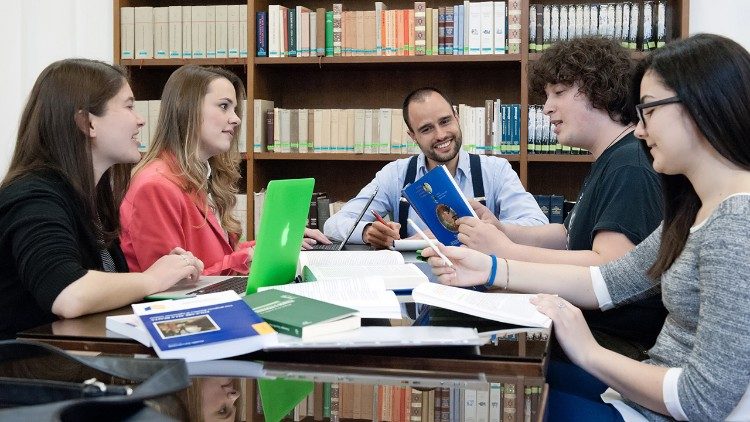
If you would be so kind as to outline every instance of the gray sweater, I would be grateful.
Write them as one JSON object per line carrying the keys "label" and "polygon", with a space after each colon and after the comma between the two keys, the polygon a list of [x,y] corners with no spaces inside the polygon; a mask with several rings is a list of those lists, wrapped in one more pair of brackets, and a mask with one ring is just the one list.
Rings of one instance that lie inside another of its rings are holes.
{"label": "gray sweater", "polygon": [[[724,420],[737,405],[750,383],[750,195],[736,195],[723,201],[705,222],[691,232],[683,251],[670,268],[655,282],[644,275],[657,256],[662,227],[660,227],[625,257],[601,267],[602,274],[614,304],[619,305],[657,292],[660,284],[664,304],[669,313],[654,346],[649,352],[650,358],[647,362],[658,366],[684,368],[678,382],[679,399],[683,410],[690,420]],[[631,402],[627,402],[650,420],[671,420]]]}

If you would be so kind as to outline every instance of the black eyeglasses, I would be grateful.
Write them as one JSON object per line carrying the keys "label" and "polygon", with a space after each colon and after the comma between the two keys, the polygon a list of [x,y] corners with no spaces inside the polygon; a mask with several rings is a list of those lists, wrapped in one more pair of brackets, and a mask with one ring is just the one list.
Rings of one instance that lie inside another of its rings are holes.
{"label": "black eyeglasses", "polygon": [[678,96],[674,96],[667,98],[651,102],[639,104],[635,105],[637,115],[640,122],[643,124],[644,128],[646,127],[646,121],[643,112],[644,109],[652,108],[658,106],[675,103],[681,102]]}

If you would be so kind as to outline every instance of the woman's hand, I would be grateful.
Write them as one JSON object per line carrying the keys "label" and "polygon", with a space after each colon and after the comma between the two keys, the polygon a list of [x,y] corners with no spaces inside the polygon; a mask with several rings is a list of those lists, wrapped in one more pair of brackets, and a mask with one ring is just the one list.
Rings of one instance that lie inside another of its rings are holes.
{"label": "woman's hand", "polygon": [[310,250],[316,243],[329,244],[333,243],[319,230],[315,229],[305,228],[305,230],[302,244],[302,248],[306,250]]}
{"label": "woman's hand", "polygon": [[195,257],[191,253],[180,248],[176,248],[168,255],[163,256],[142,273],[153,279],[154,288],[153,292],[158,292],[166,290],[181,280],[186,279],[197,282],[204,267],[203,262]]}
{"label": "woman's hand", "polygon": [[594,338],[582,314],[581,310],[565,300],[555,295],[539,294],[531,299],[531,303],[535,305],[538,310],[552,319],[556,338],[571,361],[585,369],[590,357],[601,347]]}
{"label": "woman's hand", "polygon": [[423,257],[428,258],[428,262],[432,268],[432,272],[437,276],[438,280],[441,284],[464,287],[480,285],[486,283],[489,277],[489,273],[491,268],[491,258],[486,254],[464,247],[449,247],[438,245],[441,251],[452,263],[454,267],[449,267],[439,255],[431,248],[424,249],[421,254]]}

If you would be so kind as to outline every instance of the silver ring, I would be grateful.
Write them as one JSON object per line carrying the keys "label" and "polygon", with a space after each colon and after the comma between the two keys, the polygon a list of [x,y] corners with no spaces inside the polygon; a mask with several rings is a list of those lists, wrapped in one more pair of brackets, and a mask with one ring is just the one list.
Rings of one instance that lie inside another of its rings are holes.
{"label": "silver ring", "polygon": [[186,265],[190,265],[190,261],[188,257],[184,255],[181,255],[182,259],[185,261]]}
{"label": "silver ring", "polygon": [[564,308],[565,306],[565,302],[561,300],[558,300],[557,303],[557,307],[560,308]]}

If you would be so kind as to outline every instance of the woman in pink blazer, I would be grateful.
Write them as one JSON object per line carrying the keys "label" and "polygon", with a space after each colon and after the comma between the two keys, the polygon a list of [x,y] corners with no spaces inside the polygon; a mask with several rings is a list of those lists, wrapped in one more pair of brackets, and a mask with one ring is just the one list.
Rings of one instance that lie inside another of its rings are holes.
{"label": "woman in pink blazer", "polygon": [[[130,185],[120,207],[121,231],[121,245],[131,271],[139,271],[150,266],[158,258],[177,246],[190,251],[205,264],[203,275],[247,274],[253,251],[253,242],[239,242],[241,231],[240,223],[232,214],[236,201],[240,156],[237,149],[242,101],[244,97],[244,85],[235,74],[220,68],[187,65],[176,70],[166,83],[161,100],[161,110],[149,150],[135,169]],[[318,230],[306,230],[307,243],[328,241]]]}

